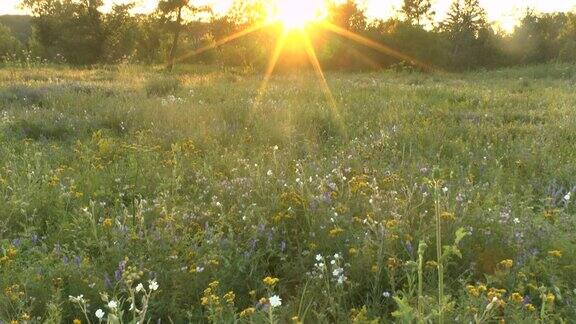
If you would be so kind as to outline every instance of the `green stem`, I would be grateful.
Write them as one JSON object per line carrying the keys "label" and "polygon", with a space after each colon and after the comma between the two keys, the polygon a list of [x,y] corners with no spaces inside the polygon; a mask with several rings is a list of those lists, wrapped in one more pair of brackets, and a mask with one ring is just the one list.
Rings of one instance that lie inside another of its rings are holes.
{"label": "green stem", "polygon": [[436,225],[436,248],[437,256],[438,278],[438,292],[439,314],[439,324],[444,324],[444,285],[443,266],[442,257],[441,224],[440,205],[440,201],[439,184],[436,180],[435,185],[435,193],[436,199],[435,203]]}

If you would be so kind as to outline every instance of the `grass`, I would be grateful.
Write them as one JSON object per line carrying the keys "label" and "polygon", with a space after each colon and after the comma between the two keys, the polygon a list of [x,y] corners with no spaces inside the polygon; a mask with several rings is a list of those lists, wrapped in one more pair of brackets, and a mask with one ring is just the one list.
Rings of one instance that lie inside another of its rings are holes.
{"label": "grass", "polygon": [[575,320],[576,243],[573,232],[575,224],[576,158],[576,66],[548,65],[450,76],[387,72],[326,75],[338,107],[329,105],[313,73],[304,72],[273,77],[264,94],[259,96],[261,75],[193,66],[180,67],[172,77],[138,65],[79,70],[64,67],[10,68],[0,70],[0,284],[0,321],[97,322],[96,311],[108,322],[158,320],[180,322],[302,322],[306,323],[359,322],[515,322]]}

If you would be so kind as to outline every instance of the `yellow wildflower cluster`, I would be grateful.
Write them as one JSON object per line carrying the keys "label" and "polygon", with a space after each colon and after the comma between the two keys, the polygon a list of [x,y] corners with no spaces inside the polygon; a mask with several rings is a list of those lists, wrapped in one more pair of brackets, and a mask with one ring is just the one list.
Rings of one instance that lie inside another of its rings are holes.
{"label": "yellow wildflower cluster", "polygon": [[112,219],[110,218],[105,218],[102,222],[102,226],[104,229],[108,229],[112,227],[113,223]]}
{"label": "yellow wildflower cluster", "polygon": [[268,286],[275,286],[280,280],[280,279],[268,276],[263,279],[264,284]]}
{"label": "yellow wildflower cluster", "polygon": [[342,228],[337,227],[332,229],[329,232],[329,236],[333,238],[340,236],[344,231]]}
{"label": "yellow wildflower cluster", "polygon": [[306,203],[304,199],[301,195],[294,191],[288,191],[281,194],[281,201],[286,207],[303,208],[305,207]]}
{"label": "yellow wildflower cluster", "polygon": [[508,270],[512,268],[514,263],[513,264],[513,260],[509,259],[505,259],[507,260],[502,260],[502,261],[498,263],[498,265],[501,269]]}
{"label": "yellow wildflower cluster", "polygon": [[283,221],[294,219],[294,216],[289,213],[285,212],[279,212],[272,217],[273,222],[277,223],[281,223]]}
{"label": "yellow wildflower cluster", "polygon": [[548,251],[548,255],[553,257],[556,258],[561,258],[562,256],[562,252],[558,250],[551,250],[553,251]]}
{"label": "yellow wildflower cluster", "polygon": [[256,311],[257,310],[253,307],[248,307],[240,312],[240,316],[241,318],[245,318],[250,316],[254,314]]}
{"label": "yellow wildflower cluster", "polygon": [[352,308],[350,312],[350,319],[352,323],[360,323],[371,324],[375,324],[379,323],[379,318],[373,319],[369,319],[368,312],[368,311],[365,305],[360,309]]}
{"label": "yellow wildflower cluster", "polygon": [[219,281],[212,281],[204,291],[203,293],[203,297],[201,299],[201,304],[204,306],[219,306],[220,304],[220,297],[218,296],[216,291],[219,285]]}
{"label": "yellow wildflower cluster", "polygon": [[520,293],[514,292],[516,293],[512,293],[512,295],[508,298],[512,301],[518,303],[522,303],[524,299],[524,298]]}
{"label": "yellow wildflower cluster", "polygon": [[352,193],[362,193],[368,195],[370,195],[373,191],[369,184],[368,180],[368,176],[364,175],[359,175],[361,176],[356,176],[352,178],[349,182],[350,189]]}
{"label": "yellow wildflower cluster", "polygon": [[443,220],[448,221],[454,221],[456,218],[454,213],[448,212],[442,212],[441,215],[440,215]]}
{"label": "yellow wildflower cluster", "polygon": [[557,209],[550,209],[544,211],[544,219],[552,223],[554,223],[556,220],[557,215],[559,212],[559,210]]}
{"label": "yellow wildflower cluster", "polygon": [[226,303],[230,305],[233,305],[236,297],[234,292],[232,291],[230,291],[225,294],[224,294],[223,298]]}
{"label": "yellow wildflower cluster", "polygon": [[18,284],[14,284],[14,285],[9,286],[4,290],[5,294],[5,296],[9,298],[11,300],[17,300],[24,296],[24,292],[21,290],[19,285]]}

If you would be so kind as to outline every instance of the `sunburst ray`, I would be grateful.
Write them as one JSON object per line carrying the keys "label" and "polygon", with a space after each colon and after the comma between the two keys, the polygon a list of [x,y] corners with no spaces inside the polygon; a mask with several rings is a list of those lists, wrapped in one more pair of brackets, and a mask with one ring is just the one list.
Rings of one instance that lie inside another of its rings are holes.
{"label": "sunburst ray", "polygon": [[340,35],[350,39],[360,44],[371,48],[383,53],[408,62],[413,65],[418,67],[426,71],[432,71],[436,69],[434,67],[398,51],[387,46],[370,39],[347,30],[343,28],[328,22],[325,22],[320,25],[326,29]]}
{"label": "sunburst ray", "polygon": [[218,40],[212,44],[208,45],[187,53],[183,55],[176,58],[167,64],[174,64],[180,62],[186,59],[200,54],[213,49],[221,46],[227,43],[242,37],[246,36],[263,28],[270,25],[270,23],[261,23],[249,27]]}

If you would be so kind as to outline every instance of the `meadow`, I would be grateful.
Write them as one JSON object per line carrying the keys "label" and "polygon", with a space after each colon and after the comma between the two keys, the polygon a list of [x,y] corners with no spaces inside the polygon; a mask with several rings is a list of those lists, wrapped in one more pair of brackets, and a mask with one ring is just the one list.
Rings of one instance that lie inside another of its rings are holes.
{"label": "meadow", "polygon": [[388,71],[357,73],[328,72],[326,76],[334,101],[330,100],[313,72],[301,71],[273,76],[265,89],[261,89],[262,75],[250,71],[200,66],[178,66],[171,75],[154,68],[132,65],[79,69],[62,66],[5,67],[0,72],[0,323],[165,323],[534,323],[576,322],[576,203],[576,65],[548,65],[459,74]]}

